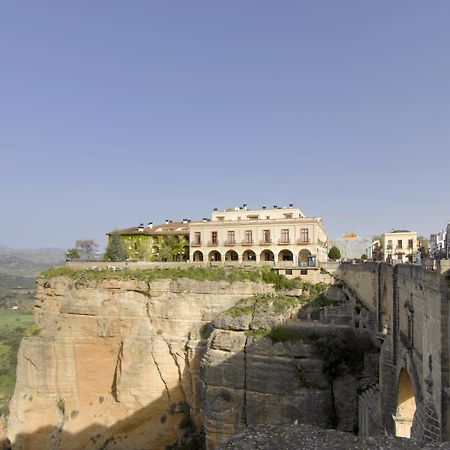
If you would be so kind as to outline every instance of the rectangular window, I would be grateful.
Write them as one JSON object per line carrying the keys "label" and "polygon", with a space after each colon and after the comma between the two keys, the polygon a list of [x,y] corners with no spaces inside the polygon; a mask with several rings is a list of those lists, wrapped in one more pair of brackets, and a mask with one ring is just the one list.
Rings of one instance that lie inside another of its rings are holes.
{"label": "rectangular window", "polygon": [[271,243],[271,237],[270,230],[263,230],[263,242],[266,243]]}
{"label": "rectangular window", "polygon": [[213,244],[217,244],[218,242],[218,235],[217,231],[212,231],[211,234],[211,243]]}
{"label": "rectangular window", "polygon": [[289,229],[282,229],[281,232],[281,243],[289,243]]}
{"label": "rectangular window", "polygon": [[202,244],[201,243],[201,232],[195,232],[194,239],[194,243],[198,245]]}
{"label": "rectangular window", "polygon": [[243,241],[247,244],[251,244],[252,242],[252,230],[245,230],[245,241]]}
{"label": "rectangular window", "polygon": [[402,244],[402,240],[398,240],[398,246],[396,246],[400,249],[404,248],[403,247]]}
{"label": "rectangular window", "polygon": [[387,245],[387,247],[388,249],[392,249],[392,240],[388,240]]}
{"label": "rectangular window", "polygon": [[303,227],[300,231],[300,241],[303,243],[307,243],[309,242],[309,238],[308,229],[304,228]]}
{"label": "rectangular window", "polygon": [[413,248],[413,239],[409,239],[408,242],[408,248],[411,249]]}
{"label": "rectangular window", "polygon": [[292,269],[285,269],[285,275],[292,275]]}
{"label": "rectangular window", "polygon": [[228,245],[229,244],[234,244],[235,242],[235,231],[228,231],[227,236]]}

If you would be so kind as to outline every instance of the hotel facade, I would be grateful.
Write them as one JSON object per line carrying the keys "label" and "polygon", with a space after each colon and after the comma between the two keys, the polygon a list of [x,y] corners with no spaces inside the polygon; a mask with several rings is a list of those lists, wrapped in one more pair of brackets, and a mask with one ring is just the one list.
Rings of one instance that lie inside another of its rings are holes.
{"label": "hotel facade", "polygon": [[244,264],[261,263],[271,263],[275,266],[279,265],[299,267],[318,267],[318,263],[327,261],[327,236],[322,218],[316,217],[306,217],[302,211],[291,204],[287,207],[274,206],[270,208],[264,207],[254,210],[248,209],[246,205],[240,207],[227,209],[223,211],[214,210],[210,219],[206,218],[189,224],[190,262],[196,263],[205,262],[218,264],[235,262]]}

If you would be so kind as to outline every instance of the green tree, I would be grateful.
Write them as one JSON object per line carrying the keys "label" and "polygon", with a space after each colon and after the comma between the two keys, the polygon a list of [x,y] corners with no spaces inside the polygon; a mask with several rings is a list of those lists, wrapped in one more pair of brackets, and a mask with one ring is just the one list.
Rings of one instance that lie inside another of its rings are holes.
{"label": "green tree", "polygon": [[341,253],[338,247],[334,246],[329,250],[328,257],[332,260],[337,260],[341,258]]}
{"label": "green tree", "polygon": [[77,249],[75,248],[69,248],[66,252],[66,258],[69,259],[79,259],[80,257],[80,255]]}
{"label": "green tree", "polygon": [[361,255],[361,259],[363,260],[367,260],[368,259],[368,255],[365,253]]}
{"label": "green tree", "polygon": [[110,238],[104,257],[105,261],[114,261],[112,262],[125,261],[128,256],[127,250],[125,244],[122,239],[118,233],[113,233]]}
{"label": "green tree", "polygon": [[182,237],[175,236],[169,235],[162,240],[159,245],[159,254],[155,258],[156,261],[165,261],[169,262],[182,259],[186,259],[187,253],[188,243],[185,242]]}

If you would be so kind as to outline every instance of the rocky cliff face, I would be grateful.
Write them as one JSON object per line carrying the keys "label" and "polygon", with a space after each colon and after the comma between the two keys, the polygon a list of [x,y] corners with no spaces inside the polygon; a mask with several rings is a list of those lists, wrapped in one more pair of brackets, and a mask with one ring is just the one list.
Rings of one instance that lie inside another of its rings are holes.
{"label": "rocky cliff face", "polygon": [[[309,307],[307,303],[281,296],[261,296],[251,305],[248,301],[242,302],[230,310],[219,315],[214,321],[215,328],[208,341],[208,347],[202,361],[202,396],[204,400],[204,425],[207,449],[212,449],[225,440],[250,426],[274,423],[300,423],[352,432],[357,429],[357,393],[376,380],[376,364],[371,358],[372,345],[363,334],[357,336],[350,325],[351,317],[348,313],[348,304],[327,307]],[[344,300],[340,289],[332,288],[328,293],[327,301],[340,303]],[[320,320],[305,320],[300,318],[317,316]],[[330,323],[331,311],[335,314],[334,323]],[[375,367],[375,373],[370,371],[367,367]],[[364,359],[372,364],[364,364]]]}
{"label": "rocky cliff face", "polygon": [[39,279],[35,313],[35,319],[42,332],[38,335],[24,339],[19,350],[16,391],[11,401],[8,434],[14,449],[163,449],[176,440],[180,429],[189,425],[189,413],[197,424],[201,419],[201,397],[198,392],[200,362],[206,341],[201,338],[202,328],[219,313],[231,307],[241,298],[272,291],[269,285],[246,282],[232,283],[188,280],[160,280],[147,283],[134,280],[106,280],[81,284],[66,277],[57,277],[49,280]]}

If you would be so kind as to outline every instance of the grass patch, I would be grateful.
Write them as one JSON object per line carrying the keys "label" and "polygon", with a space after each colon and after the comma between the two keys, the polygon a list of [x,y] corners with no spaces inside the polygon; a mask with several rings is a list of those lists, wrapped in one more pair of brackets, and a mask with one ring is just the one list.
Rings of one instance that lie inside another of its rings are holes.
{"label": "grass patch", "polygon": [[130,280],[131,279],[149,283],[155,280],[162,279],[175,279],[186,278],[198,280],[217,281],[225,281],[231,283],[242,281],[262,282],[264,283],[273,284],[276,290],[299,288],[302,284],[296,279],[289,280],[284,276],[274,272],[267,268],[254,269],[202,267],[174,268],[135,269],[133,270],[127,269],[115,271],[100,269],[77,270],[64,267],[59,268],[53,268],[41,273],[45,281],[55,277],[65,276],[70,278],[77,287],[85,286],[90,282],[96,282],[108,279]]}

